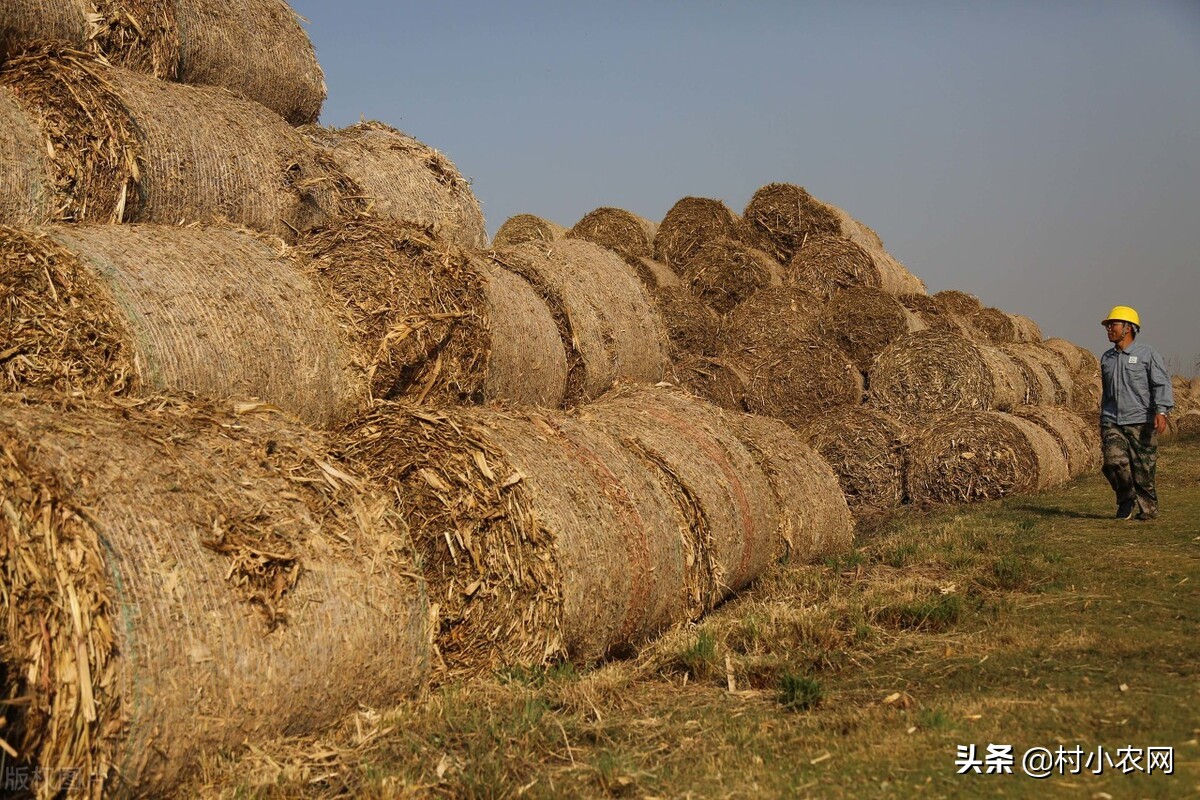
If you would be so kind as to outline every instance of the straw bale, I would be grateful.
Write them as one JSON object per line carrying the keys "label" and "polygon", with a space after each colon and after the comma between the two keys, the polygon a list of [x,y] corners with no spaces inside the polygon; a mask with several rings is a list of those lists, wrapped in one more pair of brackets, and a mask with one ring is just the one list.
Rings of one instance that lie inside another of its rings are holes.
{"label": "straw bale", "polygon": [[1059,443],[1067,463],[1070,476],[1074,477],[1092,472],[1099,468],[1101,457],[1100,442],[1096,426],[1089,424],[1076,413],[1068,409],[1054,406],[1025,406],[1016,407],[1012,413],[1016,416],[1034,423],[1046,430]]}
{"label": "straw bale", "polygon": [[1073,410],[1086,418],[1093,418],[1098,419],[1102,395],[1102,382],[1098,370],[1094,373],[1083,371],[1073,376],[1069,407]]}
{"label": "straw bale", "polygon": [[928,328],[949,331],[964,336],[969,336],[968,329],[961,318],[948,313],[943,306],[930,296],[922,294],[899,294],[896,298],[918,317]]}
{"label": "straw bale", "polygon": [[1179,375],[1175,375],[1171,377],[1173,393],[1177,406],[1182,401],[1190,400],[1191,390],[1191,383],[1188,379]]}
{"label": "straw bale", "polygon": [[438,643],[450,672],[470,672],[499,666],[541,664],[558,660],[589,661],[624,649],[690,616],[688,574],[698,557],[689,547],[691,521],[641,458],[601,428],[558,414],[467,408],[436,412],[383,403],[346,431],[344,445],[347,455],[366,470],[392,483],[404,507],[432,591],[441,604]]}
{"label": "straw bale", "polygon": [[1042,331],[1036,322],[1032,319],[1022,314],[1008,314],[1013,326],[1015,339],[1016,343],[1039,343],[1043,341]]}
{"label": "straw bale", "polygon": [[837,406],[858,404],[862,401],[863,379],[861,372],[834,343],[820,338],[813,332],[818,314],[819,299],[793,286],[760,291],[728,317],[724,334],[725,343],[721,358],[745,376],[745,410],[781,419],[797,427],[805,426],[814,414]]}
{"label": "straw bale", "polygon": [[561,403],[566,384],[567,364],[556,322],[540,296],[519,278],[419,227],[398,222],[359,217],[307,235],[296,247],[335,308],[342,309],[344,322],[357,346],[361,368],[371,397],[379,399],[409,399],[415,402],[476,403],[500,400],[555,406]]}
{"label": "straw bale", "polygon": [[1200,376],[1192,378],[1189,395],[1192,399],[1200,401]]}
{"label": "straw bale", "polygon": [[974,295],[956,290],[944,290],[932,295],[932,299],[940,305],[948,314],[959,317],[968,317],[983,308],[981,301]]}
{"label": "straw bale", "polygon": [[496,264],[527,279],[549,305],[567,353],[567,381],[566,402],[571,403],[600,396],[617,379],[651,382],[662,380],[668,361],[666,334],[646,290],[632,269],[616,253],[589,242],[569,238],[550,244],[531,241],[515,247],[499,249],[490,255]]}
{"label": "straw bale", "polygon": [[585,240],[614,251],[619,255],[636,258],[648,258],[654,256],[654,243],[657,225],[651,221],[633,213],[619,208],[603,207],[591,211],[578,221],[567,233],[567,237]]}
{"label": "straw bale", "polygon": [[887,251],[877,233],[836,206],[825,204],[831,213],[838,219],[841,229],[841,235],[857,244],[870,255],[880,275],[880,288],[891,294],[910,294],[927,295],[927,289],[924,282],[911,273],[906,267]]}
{"label": "straw bale", "polygon": [[696,355],[686,355],[672,362],[666,379],[696,396],[722,408],[742,412],[748,407],[746,398],[748,377],[743,371],[730,362],[723,359]]}
{"label": "straw bale", "polygon": [[680,277],[666,264],[651,258],[622,256],[623,260],[632,268],[648,289],[679,287],[685,285]]}
{"label": "straw bale", "polygon": [[160,222],[169,224],[223,220],[288,238],[360,208],[362,191],[317,148],[262,106],[218,89],[190,87],[158,81],[69,52],[39,53],[11,59],[0,72],[0,84],[40,130],[44,151],[54,153],[41,180],[48,200],[36,217],[40,221]]}
{"label": "straw bale", "polygon": [[720,314],[726,314],[758,290],[770,286],[782,286],[782,266],[766,253],[733,238],[721,238],[701,243],[691,257],[684,273],[685,279],[695,294]]}
{"label": "straw bale", "polygon": [[622,387],[579,410],[580,420],[610,430],[668,486],[690,522],[691,547],[698,556],[689,580],[695,612],[707,611],[728,596],[749,584],[785,553],[785,542],[779,538],[781,514],[769,479],[721,410],[688,394],[660,387]]}
{"label": "straw bale", "polygon": [[1073,389],[1074,378],[1070,370],[1065,367],[1056,352],[1046,347],[1040,341],[1022,345],[1025,353],[1035,361],[1039,362],[1048,375],[1053,386],[1054,392],[1052,403],[1058,405],[1068,405]]}
{"label": "straw bale", "polygon": [[0,62],[8,55],[21,52],[36,43],[53,42],[83,43],[88,35],[83,5],[76,0],[0,0]]}
{"label": "straw bale", "polygon": [[651,288],[649,293],[664,325],[670,348],[672,362],[688,355],[715,356],[719,346],[720,318],[715,311],[701,301],[685,285]]}
{"label": "straw bale", "polygon": [[1173,423],[1177,437],[1181,440],[1195,440],[1200,439],[1200,410],[1196,409],[1191,409],[1180,415]]}
{"label": "straw bale", "polygon": [[828,298],[840,290],[860,287],[879,288],[882,282],[880,272],[871,256],[861,247],[850,240],[839,235],[815,234],[804,239],[788,264],[784,274],[787,283],[803,287]]}
{"label": "straw bale", "polygon": [[875,359],[885,348],[902,335],[926,329],[925,324],[894,297],[877,288],[861,287],[838,292],[824,304],[817,324],[821,336],[838,346],[863,374],[869,371]]}
{"label": "straw bale", "polygon": [[806,237],[815,234],[842,235],[841,222],[829,206],[817,200],[801,187],[786,183],[771,183],[757,190],[745,209],[741,223],[741,238],[766,252],[782,263],[790,262]]}
{"label": "straw bale", "polygon": [[965,411],[939,416],[914,435],[909,443],[906,491],[910,499],[917,504],[970,502],[993,499],[1046,487],[1066,479],[1065,458],[1058,443],[1044,430],[1030,422],[1001,412]]}
{"label": "straw bale", "polygon": [[685,197],[674,204],[660,223],[654,241],[654,258],[664,263],[680,274],[684,273],[691,258],[704,243],[724,238],[735,240],[738,236],[738,221],[736,216],[722,201],[698,197]]}
{"label": "straw bale", "polygon": [[57,226],[30,233],[0,227],[0,300],[6,312],[3,326],[9,346],[4,353],[0,385],[7,392],[41,387],[69,393],[132,394],[158,391],[185,392],[213,398],[253,399],[279,406],[313,424],[328,425],[342,418],[363,399],[351,369],[351,352],[342,344],[336,318],[326,310],[322,293],[298,267],[266,243],[232,230],[141,226]]}
{"label": "straw bale", "polygon": [[19,751],[17,761],[52,775],[75,769],[82,779],[71,796],[166,796],[198,769],[200,758],[291,735],[318,735],[361,706],[382,707],[421,688],[430,656],[427,603],[402,520],[388,495],[375,491],[331,457],[324,440],[297,424],[263,412],[242,414],[157,399],[137,406],[65,401],[60,397],[45,404],[23,405],[10,397],[0,403],[0,482],[6,515],[0,534],[5,635],[1,648],[5,740]]}
{"label": "straw bale", "polygon": [[976,344],[987,367],[992,386],[991,410],[1007,411],[1020,404],[1025,390],[1025,379],[1020,367],[1004,353],[997,348],[981,343]]}
{"label": "straw bale", "polygon": [[824,458],[836,475],[851,511],[858,515],[886,512],[900,505],[904,498],[904,448],[905,428],[897,419],[883,412],[864,406],[834,409],[810,424],[803,431],[804,438]]}
{"label": "straw bale", "polygon": [[186,83],[224,87],[254,100],[270,109],[293,125],[316,123],[327,93],[324,77],[311,42],[301,24],[301,19],[284,0],[240,0],[236,4],[223,0],[181,0],[177,4],[180,47],[179,80]]}
{"label": "straw bale", "polygon": [[850,548],[854,535],[854,520],[834,470],[822,455],[808,445],[797,431],[784,423],[766,417],[743,414],[728,414],[725,418],[755,459],[769,480],[779,511],[778,537],[785,547],[783,559],[792,564],[810,563]]}
{"label": "straw bale", "polygon": [[19,106],[6,92],[0,90],[0,221],[16,225],[28,225],[41,217],[44,209],[50,201],[46,194],[49,188],[43,184],[46,173],[45,152],[39,132]]}
{"label": "straw bale", "polygon": [[1062,338],[1055,337],[1044,340],[1043,345],[1057,355],[1072,374],[1078,372],[1083,366],[1082,348],[1075,344]]}
{"label": "straw bale", "polygon": [[1029,345],[1017,344],[1000,345],[999,350],[1012,360],[1022,374],[1021,404],[1050,405],[1057,403],[1055,384],[1046,368],[1028,350]]}
{"label": "straw bale", "polygon": [[567,229],[553,222],[531,214],[518,214],[505,221],[497,231],[492,243],[494,247],[509,247],[533,240],[539,240],[545,242],[552,242],[565,236]]}
{"label": "straw bale", "polygon": [[318,146],[325,148],[342,172],[363,189],[370,212],[376,215],[430,227],[437,234],[464,247],[480,249],[487,246],[487,237],[484,216],[467,180],[445,155],[398,130],[378,121],[365,121],[340,129],[309,126],[305,130]]}
{"label": "straw bale", "polygon": [[978,334],[979,341],[996,345],[1013,343],[1017,341],[1016,328],[1010,315],[1000,309],[991,307],[985,307],[973,313],[967,318],[970,328]]}

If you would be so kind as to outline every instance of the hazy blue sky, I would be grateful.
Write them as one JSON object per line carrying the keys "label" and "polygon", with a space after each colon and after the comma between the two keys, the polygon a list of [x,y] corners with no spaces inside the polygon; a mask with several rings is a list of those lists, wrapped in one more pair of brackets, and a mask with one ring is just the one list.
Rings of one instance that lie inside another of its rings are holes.
{"label": "hazy blue sky", "polygon": [[1114,303],[1134,305],[1144,317],[1143,337],[1189,375],[1200,347],[1200,2],[1193,0],[986,2],[624,2],[477,2],[398,3],[381,0],[292,0],[307,20],[330,90],[322,122],[341,126],[365,117],[389,122],[447,154],[472,181],[492,232],[513,213],[532,212],[569,226],[594,207],[616,205],[658,221],[676,200],[689,194],[721,198],[739,213],[756,188],[771,181],[794,181],[876,229],[892,252],[935,291],[952,287],[973,292],[989,304],[1034,317],[1047,336],[1062,335],[1099,351],[1106,346],[1098,321]]}

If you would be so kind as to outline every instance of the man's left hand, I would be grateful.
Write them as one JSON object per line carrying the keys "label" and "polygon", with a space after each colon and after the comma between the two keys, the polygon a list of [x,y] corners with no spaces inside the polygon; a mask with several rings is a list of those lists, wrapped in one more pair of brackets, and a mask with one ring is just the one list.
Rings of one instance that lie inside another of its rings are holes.
{"label": "man's left hand", "polygon": [[1158,434],[1162,434],[1166,432],[1168,425],[1167,415],[1159,413],[1155,416],[1154,425],[1155,430]]}

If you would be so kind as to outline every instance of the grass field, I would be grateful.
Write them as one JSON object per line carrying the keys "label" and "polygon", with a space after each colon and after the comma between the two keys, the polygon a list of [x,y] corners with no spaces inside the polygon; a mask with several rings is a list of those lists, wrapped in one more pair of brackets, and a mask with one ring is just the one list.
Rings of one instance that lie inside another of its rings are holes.
{"label": "grass field", "polygon": [[[1154,522],[1115,522],[1111,492],[1099,474],[1037,496],[926,513],[908,512],[861,534],[855,550],[823,565],[781,569],[695,626],[673,631],[629,660],[591,669],[513,670],[484,681],[443,686],[422,700],[388,711],[364,710],[328,740],[284,742],[238,759],[210,761],[199,792],[233,797],[354,796],[722,798],[749,797],[987,797],[1172,798],[1200,794],[1200,446],[1168,445],[1161,452],[1159,476],[1163,515]],[[1108,754],[1114,763],[1036,780],[1023,773],[1022,756],[1033,747]],[[990,745],[1013,745],[1013,774],[957,774],[956,747],[974,745],[981,760]],[[1146,749],[1172,748],[1174,774],[1147,773]],[[1134,748],[1141,757],[1138,771],[1123,773],[1120,748]]]}

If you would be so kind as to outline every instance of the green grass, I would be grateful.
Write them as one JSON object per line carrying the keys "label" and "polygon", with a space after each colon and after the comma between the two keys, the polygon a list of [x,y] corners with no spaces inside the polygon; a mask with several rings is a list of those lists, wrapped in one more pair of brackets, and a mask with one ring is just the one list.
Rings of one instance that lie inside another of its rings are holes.
{"label": "green grass", "polygon": [[[212,762],[196,793],[243,797],[828,797],[1183,798],[1200,793],[1200,490],[1200,448],[1164,447],[1159,466],[1163,514],[1150,523],[1113,521],[1111,491],[1097,475],[1040,495],[928,513],[907,512],[863,535],[855,549],[819,565],[780,569],[693,627],[670,632],[632,658],[589,669],[510,670],[489,680],[443,686],[426,698],[380,713],[364,711],[324,741],[281,742],[262,753]],[[1018,756],[1031,747],[1174,747],[1175,775],[1086,774],[1037,780],[1016,775],[955,775],[956,745],[1012,744]]]}

